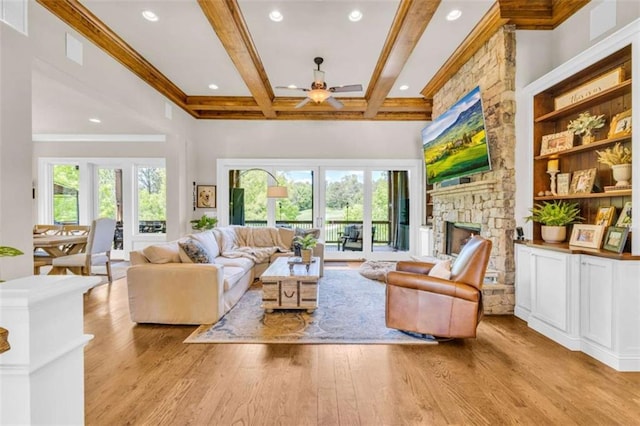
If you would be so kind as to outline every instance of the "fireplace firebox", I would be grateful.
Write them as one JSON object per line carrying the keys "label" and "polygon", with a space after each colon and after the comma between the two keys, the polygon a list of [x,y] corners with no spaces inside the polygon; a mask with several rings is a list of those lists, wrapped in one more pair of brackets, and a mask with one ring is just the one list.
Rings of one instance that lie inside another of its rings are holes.
{"label": "fireplace firebox", "polygon": [[445,229],[445,254],[456,257],[458,255],[464,246],[470,239],[474,235],[479,235],[481,230],[481,224],[462,222],[451,222],[447,221]]}

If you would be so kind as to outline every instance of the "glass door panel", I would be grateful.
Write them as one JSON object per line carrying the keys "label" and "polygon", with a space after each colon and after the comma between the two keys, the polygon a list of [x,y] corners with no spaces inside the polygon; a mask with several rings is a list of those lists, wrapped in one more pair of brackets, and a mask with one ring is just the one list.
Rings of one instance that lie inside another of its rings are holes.
{"label": "glass door panel", "polygon": [[324,170],[324,236],[327,252],[342,252],[342,254],[335,253],[338,257],[349,258],[362,257],[361,253],[364,249],[363,241],[366,233],[363,228],[364,178],[364,170]]}

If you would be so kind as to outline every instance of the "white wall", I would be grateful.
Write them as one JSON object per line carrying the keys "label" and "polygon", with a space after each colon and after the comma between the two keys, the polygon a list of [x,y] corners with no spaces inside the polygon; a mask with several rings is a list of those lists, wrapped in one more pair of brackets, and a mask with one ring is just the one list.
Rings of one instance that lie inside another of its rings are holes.
{"label": "white wall", "polygon": [[32,153],[31,130],[31,52],[28,38],[4,23],[0,23],[0,42],[2,46],[0,50],[0,244],[14,247],[23,251],[25,255],[13,258],[0,258],[0,279],[5,280],[32,274],[32,223],[30,214],[32,206],[31,185],[31,161]]}
{"label": "white wall", "polygon": [[196,166],[198,182],[215,183],[216,175],[216,160],[220,158],[259,158],[282,159],[308,158],[333,159],[422,159],[421,130],[427,122],[331,121],[198,121],[194,146],[197,155]]}

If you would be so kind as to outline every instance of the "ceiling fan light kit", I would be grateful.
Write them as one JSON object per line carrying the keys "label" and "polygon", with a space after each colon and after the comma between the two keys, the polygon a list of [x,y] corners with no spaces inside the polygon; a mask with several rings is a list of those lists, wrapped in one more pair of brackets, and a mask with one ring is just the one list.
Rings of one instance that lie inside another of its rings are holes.
{"label": "ceiling fan light kit", "polygon": [[314,72],[314,80],[311,85],[311,89],[301,88],[293,88],[289,86],[276,86],[277,89],[282,89],[297,90],[307,92],[307,97],[295,106],[295,108],[300,108],[312,101],[317,104],[325,102],[325,101],[335,109],[340,109],[345,105],[332,96],[332,93],[341,92],[345,92],[362,91],[362,85],[358,84],[338,86],[328,88],[324,78],[325,72],[320,70],[320,66],[324,61],[322,57],[316,57],[313,62],[317,65],[317,69]]}

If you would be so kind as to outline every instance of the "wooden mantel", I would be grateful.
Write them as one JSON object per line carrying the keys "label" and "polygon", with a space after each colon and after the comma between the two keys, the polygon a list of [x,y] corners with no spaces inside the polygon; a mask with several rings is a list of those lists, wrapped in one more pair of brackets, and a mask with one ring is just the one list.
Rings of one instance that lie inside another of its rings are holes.
{"label": "wooden mantel", "polygon": [[433,197],[447,197],[471,194],[476,194],[481,193],[492,192],[497,181],[495,180],[485,180],[445,187],[440,187],[427,192]]}

